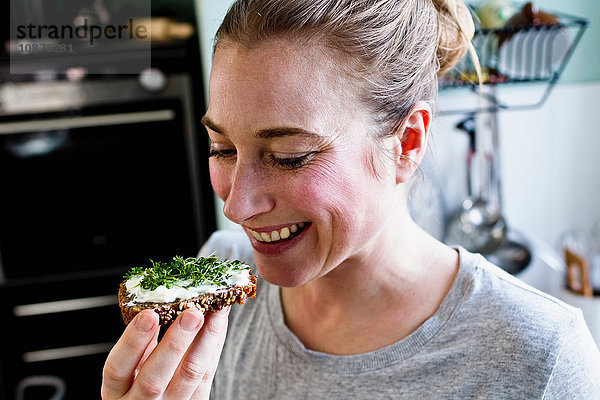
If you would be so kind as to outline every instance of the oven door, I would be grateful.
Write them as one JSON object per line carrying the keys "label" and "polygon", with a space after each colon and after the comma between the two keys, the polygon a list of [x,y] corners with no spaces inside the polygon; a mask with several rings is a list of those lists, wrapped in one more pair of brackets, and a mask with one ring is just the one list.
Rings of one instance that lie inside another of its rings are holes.
{"label": "oven door", "polygon": [[120,280],[117,275],[91,275],[87,278],[56,280],[50,279],[44,282],[12,284],[4,286],[0,292],[3,344],[0,360],[0,399],[58,399],[63,400],[100,399],[102,369],[108,353],[119,337],[124,327],[117,304],[116,289]]}
{"label": "oven door", "polygon": [[110,349],[124,328],[117,302],[117,291],[124,272],[131,266],[169,258],[174,255],[193,256],[214,228],[214,207],[206,163],[198,161],[208,150],[196,136],[196,111],[204,108],[201,102],[194,107],[190,77],[185,74],[171,74],[165,89],[159,92],[145,92],[135,78],[115,78],[84,82],[33,83],[7,90],[10,86],[0,86],[0,305],[4,346],[0,354],[0,398],[41,399],[45,398],[84,399],[99,398],[102,366]]}
{"label": "oven door", "polygon": [[70,111],[36,114],[34,119],[21,116],[5,116],[0,119],[0,251],[4,280],[52,275],[145,263],[151,258],[160,259],[176,254],[189,255],[196,254],[202,239],[199,225],[193,168],[197,160],[190,160],[190,145],[186,139],[182,103],[177,99],[163,99],[132,104],[88,107]]}

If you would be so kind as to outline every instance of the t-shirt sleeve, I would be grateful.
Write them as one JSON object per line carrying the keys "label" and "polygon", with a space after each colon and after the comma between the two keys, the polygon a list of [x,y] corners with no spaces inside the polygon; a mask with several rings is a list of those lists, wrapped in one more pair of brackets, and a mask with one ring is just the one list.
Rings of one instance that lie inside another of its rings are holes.
{"label": "t-shirt sleeve", "polygon": [[560,350],[543,396],[544,400],[583,399],[600,399],[600,353],[585,323],[580,309],[576,318],[571,325],[563,340]]}

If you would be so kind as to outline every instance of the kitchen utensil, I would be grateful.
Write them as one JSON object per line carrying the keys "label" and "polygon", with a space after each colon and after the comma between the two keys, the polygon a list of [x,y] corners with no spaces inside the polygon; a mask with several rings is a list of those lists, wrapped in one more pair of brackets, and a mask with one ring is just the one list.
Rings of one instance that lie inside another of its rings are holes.
{"label": "kitchen utensil", "polygon": [[500,267],[511,274],[515,275],[522,271],[531,263],[532,257],[530,250],[525,245],[513,240],[508,239],[497,249],[492,253],[487,255],[487,259],[494,264]]}
{"label": "kitchen utensil", "polygon": [[[498,49],[497,64],[497,71],[513,79],[539,79],[551,76],[553,72],[557,70],[560,64],[564,58],[571,44],[572,40],[567,29],[561,28],[555,29],[534,29],[521,31],[511,34],[511,38],[506,40]],[[532,52],[529,46],[524,45],[524,43],[536,43],[540,48],[539,52]]]}
{"label": "kitchen utensil", "polygon": [[50,400],[60,400],[64,399],[66,391],[66,383],[60,377],[48,375],[38,375],[34,376],[30,376],[21,380],[17,385],[16,394],[16,400],[24,400],[26,391],[35,393],[32,388],[45,388],[54,390],[51,396],[47,398]]}
{"label": "kitchen utensil", "polygon": [[[555,15],[539,10],[536,6],[529,2],[506,22],[504,31],[498,34],[498,47],[497,68],[499,72],[513,79],[540,79],[544,77],[550,77],[564,58],[569,47],[571,41],[568,29],[558,27],[559,21]],[[539,48],[540,52],[533,52],[530,45],[523,45],[527,43],[532,44]]]}
{"label": "kitchen utensil", "polygon": [[[508,227],[502,213],[502,201],[500,176],[497,113],[495,111],[488,113],[472,114],[458,124],[457,128],[466,132],[470,138],[469,154],[467,158],[467,186],[468,196],[457,213],[448,222],[446,242],[463,245],[468,251],[479,252],[491,258],[492,262],[514,274],[523,270],[532,261],[531,253],[527,246],[513,239],[507,239]],[[481,96],[481,102],[486,98]]]}
{"label": "kitchen utensil", "polygon": [[473,252],[489,253],[499,247],[504,240],[506,233],[506,225],[498,203],[489,199],[492,192],[491,184],[496,182],[497,178],[493,171],[493,159],[484,149],[480,142],[482,132],[477,130],[476,115],[472,114],[458,124],[457,128],[466,132],[469,136],[469,151],[466,164],[467,170],[467,199],[462,203],[461,207],[450,219],[447,229],[446,241],[452,244],[458,244]]}
{"label": "kitchen utensil", "polygon": [[587,296],[592,296],[594,292],[594,287],[592,279],[592,267],[591,263],[595,252],[594,246],[593,237],[586,232],[577,230],[564,232],[560,239],[560,246],[564,254],[565,262],[567,265],[567,288],[575,293]]}
{"label": "kitchen utensil", "polygon": [[567,280],[568,288],[577,293],[590,298],[593,294],[593,289],[590,282],[589,271],[589,265],[586,259],[578,254],[572,251],[566,246],[564,250],[566,265],[567,263]]}
{"label": "kitchen utensil", "polygon": [[446,242],[453,244],[458,244],[473,252],[479,252],[485,254],[492,252],[498,248],[504,241],[507,229],[506,223],[497,205],[489,202],[479,197],[470,197],[464,201],[459,211],[452,216],[448,226],[447,237]]}

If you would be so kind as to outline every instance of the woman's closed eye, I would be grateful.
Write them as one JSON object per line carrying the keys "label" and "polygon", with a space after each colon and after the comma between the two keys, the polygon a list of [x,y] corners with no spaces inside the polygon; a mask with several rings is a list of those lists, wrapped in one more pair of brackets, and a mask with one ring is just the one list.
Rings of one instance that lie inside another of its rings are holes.
{"label": "woman's closed eye", "polygon": [[[265,156],[268,163],[273,166],[289,170],[292,170],[300,168],[308,163],[318,152],[316,151],[300,154],[292,153],[288,154],[272,153]],[[222,149],[210,147],[208,157],[212,157],[225,160],[236,157],[237,153],[236,149],[228,149],[226,148]]]}
{"label": "woman's closed eye", "polygon": [[235,156],[237,150],[233,149],[218,149],[211,147],[209,150],[208,157],[223,158],[232,157],[230,156]]}
{"label": "woman's closed eye", "polygon": [[293,154],[280,155],[270,154],[269,157],[269,161],[271,165],[282,168],[291,170],[300,168],[308,163],[318,152],[314,151],[299,155]]}

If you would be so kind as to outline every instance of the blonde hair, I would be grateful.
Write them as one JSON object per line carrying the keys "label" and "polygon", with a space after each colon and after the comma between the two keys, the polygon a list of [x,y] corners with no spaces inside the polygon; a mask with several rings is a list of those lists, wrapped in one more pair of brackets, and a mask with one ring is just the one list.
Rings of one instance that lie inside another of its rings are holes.
{"label": "blonde hair", "polygon": [[376,123],[382,124],[381,135],[393,134],[416,102],[425,100],[434,106],[437,96],[437,78],[455,65],[468,49],[473,49],[470,41],[474,32],[474,25],[469,10],[461,0],[237,0],[230,8],[216,34],[215,49],[229,41],[251,48],[266,40],[275,39],[288,39],[294,41],[315,41],[346,56],[347,62],[343,69],[359,83],[358,97],[373,114]]}

